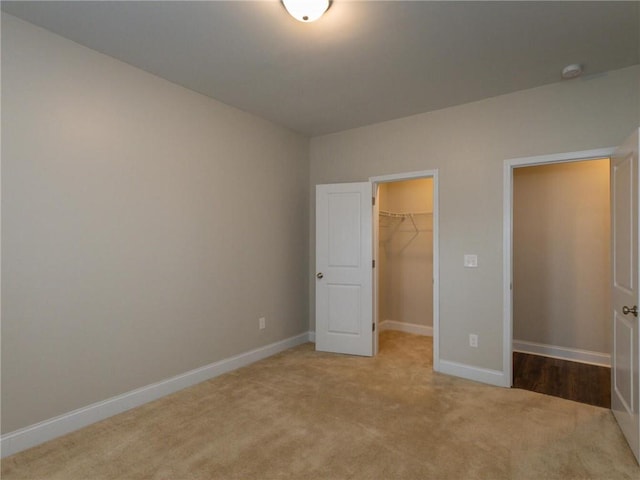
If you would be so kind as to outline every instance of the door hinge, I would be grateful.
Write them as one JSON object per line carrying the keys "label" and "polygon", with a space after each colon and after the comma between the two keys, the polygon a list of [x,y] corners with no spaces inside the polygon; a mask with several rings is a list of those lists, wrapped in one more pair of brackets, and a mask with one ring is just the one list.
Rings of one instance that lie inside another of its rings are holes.
{"label": "door hinge", "polygon": [[376,197],[374,197],[376,196],[372,197],[372,205],[375,206]]}
{"label": "door hinge", "polygon": [[372,326],[372,331],[376,332],[375,331],[375,323],[373,323]]}
{"label": "door hinge", "polygon": [[375,268],[375,260],[376,259],[372,260],[372,268]]}

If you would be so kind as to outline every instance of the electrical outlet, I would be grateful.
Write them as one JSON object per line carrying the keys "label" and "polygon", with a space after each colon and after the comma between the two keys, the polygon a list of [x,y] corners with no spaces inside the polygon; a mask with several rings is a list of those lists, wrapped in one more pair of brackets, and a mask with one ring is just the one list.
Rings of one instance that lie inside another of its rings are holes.
{"label": "electrical outlet", "polygon": [[264,317],[260,317],[259,320],[259,329],[261,330],[266,328],[266,318]]}
{"label": "electrical outlet", "polygon": [[469,346],[472,347],[477,348],[478,346],[478,335],[476,334],[469,334]]}

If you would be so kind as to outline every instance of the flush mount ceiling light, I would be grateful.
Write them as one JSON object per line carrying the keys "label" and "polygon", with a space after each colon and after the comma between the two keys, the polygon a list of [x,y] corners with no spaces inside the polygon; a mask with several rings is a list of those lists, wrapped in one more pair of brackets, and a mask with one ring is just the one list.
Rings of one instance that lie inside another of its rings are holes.
{"label": "flush mount ceiling light", "polygon": [[570,64],[563,68],[561,74],[563,79],[570,79],[579,77],[582,74],[583,70],[582,66],[579,64]]}
{"label": "flush mount ceiling light", "polygon": [[282,0],[282,2],[287,11],[296,19],[302,22],[307,23],[312,22],[320,18],[329,7],[331,2],[328,0]]}

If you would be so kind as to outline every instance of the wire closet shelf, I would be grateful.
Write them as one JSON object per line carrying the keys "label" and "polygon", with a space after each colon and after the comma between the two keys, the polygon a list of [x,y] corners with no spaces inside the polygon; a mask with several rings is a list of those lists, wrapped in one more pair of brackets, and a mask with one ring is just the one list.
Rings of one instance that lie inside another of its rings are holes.
{"label": "wire closet shelf", "polygon": [[[383,210],[379,210],[379,216],[384,217],[400,219],[402,223],[405,219],[409,218],[414,228],[417,234],[420,230],[417,225],[414,217],[422,215],[433,215],[433,212],[392,212]],[[380,225],[384,227],[388,225]]]}

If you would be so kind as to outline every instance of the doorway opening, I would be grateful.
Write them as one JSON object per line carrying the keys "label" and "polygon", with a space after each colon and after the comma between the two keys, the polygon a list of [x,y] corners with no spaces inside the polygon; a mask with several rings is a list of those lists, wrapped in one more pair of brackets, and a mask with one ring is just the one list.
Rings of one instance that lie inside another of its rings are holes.
{"label": "doorway opening", "polygon": [[[508,316],[511,329],[507,344],[505,364],[509,366],[508,377],[513,386],[608,408],[610,404],[610,367],[612,346],[610,323],[611,300],[610,281],[610,167],[609,152],[594,151],[563,158],[556,156],[528,159],[505,165],[509,177],[510,207],[505,210],[505,240],[509,244],[505,251],[505,285],[508,290]],[[510,279],[506,283],[507,268]]]}
{"label": "doorway opening", "polygon": [[609,158],[585,161],[514,168],[513,194],[513,386],[604,407],[610,409],[610,368],[611,334],[609,326],[610,298],[610,225]]}
{"label": "doorway opening", "polygon": [[375,196],[374,216],[374,256],[375,260],[374,281],[374,320],[376,327],[374,337],[374,353],[378,354],[380,335],[390,338],[398,337],[402,342],[402,334],[390,333],[397,332],[433,337],[433,370],[437,370],[438,346],[437,242],[437,172],[430,171],[371,178]]}

